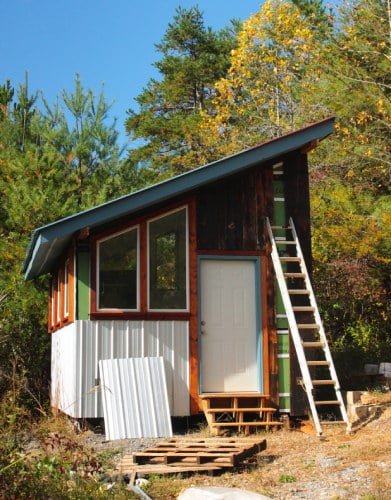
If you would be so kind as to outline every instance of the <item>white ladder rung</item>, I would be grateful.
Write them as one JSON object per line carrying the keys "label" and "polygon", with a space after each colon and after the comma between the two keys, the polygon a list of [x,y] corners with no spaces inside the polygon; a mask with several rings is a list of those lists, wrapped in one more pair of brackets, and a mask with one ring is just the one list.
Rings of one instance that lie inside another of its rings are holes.
{"label": "white ladder rung", "polygon": [[315,405],[339,405],[341,404],[340,401],[334,400],[324,400],[322,401],[315,401]]}
{"label": "white ladder rung", "polygon": [[312,384],[315,385],[335,385],[336,383],[336,381],[334,380],[324,379],[326,380],[312,380]]}
{"label": "white ladder rung", "polygon": [[324,343],[321,341],[308,341],[306,342],[302,342],[303,347],[307,348],[316,347],[324,347]]}

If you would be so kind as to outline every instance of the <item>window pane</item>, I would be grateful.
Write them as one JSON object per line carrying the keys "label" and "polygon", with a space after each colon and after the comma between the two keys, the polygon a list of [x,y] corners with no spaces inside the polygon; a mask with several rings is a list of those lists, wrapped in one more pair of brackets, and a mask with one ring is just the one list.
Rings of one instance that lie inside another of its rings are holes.
{"label": "window pane", "polygon": [[118,235],[99,243],[99,309],[137,309],[137,229],[134,229]]}
{"label": "window pane", "polygon": [[186,208],[154,221],[149,224],[149,268],[150,272],[149,295],[150,309],[187,309],[186,292]]}

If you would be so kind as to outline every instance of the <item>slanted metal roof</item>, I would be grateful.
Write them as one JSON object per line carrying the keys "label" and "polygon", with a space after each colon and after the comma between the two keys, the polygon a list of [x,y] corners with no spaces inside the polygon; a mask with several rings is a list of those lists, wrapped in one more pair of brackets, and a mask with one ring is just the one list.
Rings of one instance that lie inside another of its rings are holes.
{"label": "slanted metal roof", "polygon": [[65,218],[37,229],[33,232],[22,268],[26,279],[30,279],[51,271],[56,261],[68,245],[74,233],[86,227],[92,228],[152,206],[229,176],[298,149],[315,140],[322,140],[333,132],[335,117],[331,117],[309,125],[303,128],[198,168],[106,203]]}

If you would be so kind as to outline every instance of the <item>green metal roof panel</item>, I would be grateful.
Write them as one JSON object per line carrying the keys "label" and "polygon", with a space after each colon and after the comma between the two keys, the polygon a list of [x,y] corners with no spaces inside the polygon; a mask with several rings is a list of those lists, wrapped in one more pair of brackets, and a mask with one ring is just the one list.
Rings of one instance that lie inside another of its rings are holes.
{"label": "green metal roof panel", "polygon": [[25,275],[25,279],[30,279],[49,272],[70,241],[74,233],[86,227],[95,227],[160,203],[231,175],[300,148],[314,140],[321,140],[333,132],[335,118],[331,117],[288,134],[253,147],[217,161],[122,197],[57,221],[37,229],[33,232],[22,269]]}

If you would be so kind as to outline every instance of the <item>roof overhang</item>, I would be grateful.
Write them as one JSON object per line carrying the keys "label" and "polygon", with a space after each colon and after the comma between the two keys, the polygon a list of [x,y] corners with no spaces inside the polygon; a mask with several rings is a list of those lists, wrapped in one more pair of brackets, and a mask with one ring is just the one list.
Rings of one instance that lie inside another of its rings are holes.
{"label": "roof overhang", "polygon": [[247,169],[264,162],[269,161],[296,150],[300,150],[323,139],[332,133],[334,128],[335,116],[323,120],[307,126],[303,128],[206,165],[106,203],[57,221],[37,229],[33,232],[22,268],[26,280],[31,279],[51,271],[56,261],[63,253],[75,233],[86,227],[93,228],[110,222],[178,196],[188,193],[193,190]]}

